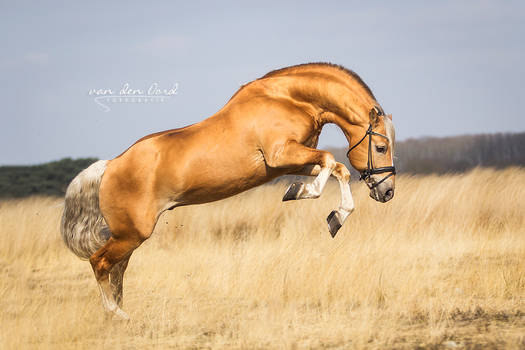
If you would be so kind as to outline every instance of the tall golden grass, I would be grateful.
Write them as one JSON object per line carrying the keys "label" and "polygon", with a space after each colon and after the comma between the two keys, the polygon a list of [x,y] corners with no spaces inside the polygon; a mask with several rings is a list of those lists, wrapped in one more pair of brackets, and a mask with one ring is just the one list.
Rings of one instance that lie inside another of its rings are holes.
{"label": "tall golden grass", "polygon": [[187,348],[263,349],[464,347],[525,348],[525,169],[500,170],[478,169],[463,175],[398,177],[395,198],[385,205],[369,199],[366,186],[357,183],[352,185],[357,207],[334,240],[328,234],[325,218],[339,202],[338,185],[331,182],[320,199],[281,203],[286,186],[280,184],[261,187],[230,199],[205,205],[179,208],[162,216],[151,239],[136,251],[131,260],[124,283],[124,308],[132,318],[130,322],[112,321],[104,317],[96,285],[89,263],[79,260],[64,247],[59,235],[59,221],[62,208],[61,199],[43,198],[5,201],[0,204],[0,349]]}

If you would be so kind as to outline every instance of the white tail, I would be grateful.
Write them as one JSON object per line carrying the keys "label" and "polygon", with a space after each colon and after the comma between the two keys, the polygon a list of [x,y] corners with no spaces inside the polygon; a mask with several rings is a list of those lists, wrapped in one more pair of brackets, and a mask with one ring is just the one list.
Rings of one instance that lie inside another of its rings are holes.
{"label": "white tail", "polygon": [[111,234],[99,208],[99,189],[102,177],[106,168],[107,160],[101,160],[92,164],[77,175],[68,186],[65,197],[64,210],[61,222],[61,233],[64,241],[69,248],[78,256],[82,259],[87,259],[103,245],[110,238]]}

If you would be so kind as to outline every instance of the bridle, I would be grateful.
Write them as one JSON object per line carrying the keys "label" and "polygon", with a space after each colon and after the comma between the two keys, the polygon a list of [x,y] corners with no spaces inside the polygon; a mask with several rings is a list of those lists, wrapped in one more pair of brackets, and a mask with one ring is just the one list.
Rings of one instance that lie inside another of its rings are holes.
{"label": "bridle", "polygon": [[[380,136],[388,140],[388,136],[372,131],[372,126],[371,123],[364,136],[353,146],[347,151],[347,159],[351,151],[355,148],[368,136],[369,138],[368,148],[368,152],[367,169],[361,172],[360,180],[365,180],[365,182],[370,189],[372,189],[378,186],[390,177],[396,174],[396,170],[394,166],[391,166],[375,168],[373,167],[372,150],[372,135]],[[371,177],[371,175],[377,174],[381,174],[384,173],[390,173],[377,182],[370,185],[368,181]]]}

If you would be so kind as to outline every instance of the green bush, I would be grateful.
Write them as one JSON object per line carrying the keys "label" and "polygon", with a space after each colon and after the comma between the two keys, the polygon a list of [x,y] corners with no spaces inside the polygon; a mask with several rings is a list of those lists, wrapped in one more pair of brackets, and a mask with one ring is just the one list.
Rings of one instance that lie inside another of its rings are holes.
{"label": "green bush", "polygon": [[86,158],[74,160],[70,158],[66,158],[61,160],[38,165],[28,166],[0,166],[0,197],[7,198],[15,198],[24,197],[32,195],[46,195],[63,196],[70,181],[81,171],[97,160],[96,158]]}

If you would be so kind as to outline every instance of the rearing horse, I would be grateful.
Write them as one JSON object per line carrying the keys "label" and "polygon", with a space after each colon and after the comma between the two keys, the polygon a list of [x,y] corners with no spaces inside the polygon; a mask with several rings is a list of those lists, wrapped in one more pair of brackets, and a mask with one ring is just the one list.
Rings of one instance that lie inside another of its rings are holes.
{"label": "rearing horse", "polygon": [[340,66],[326,63],[313,63],[279,69],[241,87],[221,110],[209,118],[187,127],[160,132],[143,137],[115,159],[98,161],[77,175],[67,188],[61,231],[65,243],[76,255],[90,261],[100,290],[105,310],[121,318],[129,318],[121,308],[123,275],[132,252],[151,235],[159,217],[163,212],[181,206],[210,202],[234,195],[286,174],[294,174],[316,176],[311,183],[293,183],[288,189],[282,200],[293,200],[319,197],[329,177],[334,176],[339,182],[341,194],[341,205],[327,217],[329,230],[333,237],[355,207],[349,185],[350,174],[345,165],[336,161],[331,153],[316,149],[323,124],[334,123],[340,127],[351,146],[347,155],[353,167],[360,171],[370,190],[370,196],[378,201],[385,202],[393,198],[395,171],[393,164],[394,130],[390,115],[386,116],[369,88],[355,73]]}

